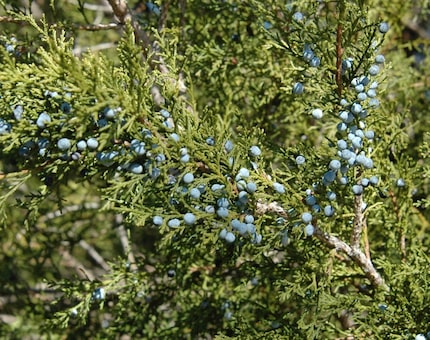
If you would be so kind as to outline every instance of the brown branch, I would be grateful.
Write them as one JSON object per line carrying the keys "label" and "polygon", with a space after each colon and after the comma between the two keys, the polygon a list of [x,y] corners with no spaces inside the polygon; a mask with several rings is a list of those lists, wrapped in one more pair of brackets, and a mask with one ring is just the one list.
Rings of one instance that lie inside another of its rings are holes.
{"label": "brown branch", "polygon": [[373,286],[378,287],[386,287],[382,278],[371,262],[360,249],[355,249],[346,243],[335,236],[331,235],[328,233],[322,231],[318,226],[313,226],[315,227],[314,234],[320,241],[330,248],[335,249],[344,253],[350,257],[363,271],[365,275],[369,280]]}
{"label": "brown branch", "polygon": [[351,247],[355,249],[359,249],[360,247],[361,236],[363,228],[365,221],[365,217],[363,211],[363,196],[361,193],[360,195],[356,195],[354,199],[354,211],[355,215],[353,223],[353,228],[351,238]]}
{"label": "brown branch", "polygon": [[[369,258],[357,247],[352,247],[337,237],[321,230],[317,225],[314,225],[314,236],[322,242],[326,247],[342,252],[352,259],[361,269],[374,287],[382,287],[386,289],[390,289],[385,284],[381,276],[375,268]],[[266,203],[259,201],[257,204],[257,214],[264,214],[267,212],[272,212],[284,217],[288,217],[288,213],[276,202]],[[360,212],[361,210],[361,204],[360,206]]]}

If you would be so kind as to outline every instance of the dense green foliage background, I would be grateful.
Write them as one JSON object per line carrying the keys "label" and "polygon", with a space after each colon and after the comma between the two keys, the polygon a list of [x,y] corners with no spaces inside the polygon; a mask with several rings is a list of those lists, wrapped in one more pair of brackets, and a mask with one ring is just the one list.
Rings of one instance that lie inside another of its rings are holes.
{"label": "dense green foliage background", "polygon": [[[108,1],[2,1],[0,24],[3,32],[0,38],[0,211],[1,215],[0,334],[5,339],[57,338],[62,339],[363,339],[430,339],[429,246],[429,129],[428,108],[430,100],[428,54],[429,34],[428,1],[369,0],[355,1],[252,1],[182,0],[139,4],[128,1],[129,18],[123,22]],[[373,166],[349,165],[340,156],[337,142],[354,130],[374,131],[375,138],[363,138],[363,145],[351,150],[372,159]],[[340,111],[352,111],[352,104],[358,102],[355,82],[367,75],[366,91],[377,81],[377,102],[368,97],[361,103],[366,111],[355,115],[344,130],[338,129]],[[343,167],[327,185],[324,180],[333,159],[341,159]],[[368,74],[377,54],[386,57],[376,75]],[[353,191],[374,175],[379,180],[361,193]],[[320,60],[314,68],[302,54],[310,49]],[[233,226],[236,219],[254,230],[242,232]],[[312,222],[303,222],[302,213],[312,212]],[[298,81],[305,87],[301,95],[293,87]],[[388,32],[381,32],[381,22],[390,24]],[[314,115],[314,109],[322,109],[322,119]],[[306,159],[302,165],[295,158],[301,154]],[[323,213],[328,204],[335,214]],[[348,59],[352,66],[340,72]],[[168,225],[175,218],[180,226]],[[90,148],[91,137],[98,143]],[[199,198],[190,194],[197,188]],[[229,231],[235,240],[224,237]],[[159,226],[154,217],[163,218]],[[327,194],[336,193],[334,201]],[[318,204],[308,204],[314,197]]]}

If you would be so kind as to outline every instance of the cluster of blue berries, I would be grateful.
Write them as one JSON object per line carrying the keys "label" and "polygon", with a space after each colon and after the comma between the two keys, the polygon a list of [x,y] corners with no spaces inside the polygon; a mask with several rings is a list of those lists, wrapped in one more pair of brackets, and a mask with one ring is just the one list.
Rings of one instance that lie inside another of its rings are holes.
{"label": "cluster of blue berries", "polygon": [[[263,186],[259,189],[259,185],[253,180],[253,170],[242,167],[234,175],[226,174],[227,183],[207,181],[201,173],[188,171],[181,174],[179,185],[175,187],[171,200],[176,206],[179,211],[188,209],[184,214],[165,219],[161,214],[153,216],[152,221],[154,225],[160,227],[164,225],[170,228],[176,228],[194,225],[198,220],[216,219],[216,227],[222,229],[219,233],[219,238],[227,243],[233,243],[239,237],[250,240],[251,244],[261,244],[262,236],[259,232],[252,213],[255,208],[255,193],[259,190],[266,190]],[[258,145],[252,145],[249,149],[250,164],[254,170],[258,169],[258,165],[254,160],[261,156],[262,151]],[[274,180],[271,184],[273,192],[280,194],[285,194],[285,187]],[[221,144],[226,155],[230,154],[234,148],[234,144],[230,139]],[[205,139],[206,144],[213,147],[216,143],[214,137],[210,136]],[[187,149],[181,147],[180,151],[181,157],[189,154]],[[234,158],[230,155],[229,160],[230,167],[234,165]],[[181,209],[180,201],[185,199],[185,204]],[[188,208],[193,206],[193,211]],[[230,190],[232,184],[234,189]]]}

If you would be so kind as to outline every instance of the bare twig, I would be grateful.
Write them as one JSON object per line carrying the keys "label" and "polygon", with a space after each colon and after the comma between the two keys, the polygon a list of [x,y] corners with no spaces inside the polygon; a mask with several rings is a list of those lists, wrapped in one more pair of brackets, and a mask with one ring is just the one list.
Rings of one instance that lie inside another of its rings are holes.
{"label": "bare twig", "polygon": [[[375,268],[369,258],[361,251],[359,247],[352,247],[337,237],[321,230],[318,226],[314,225],[315,230],[313,235],[317,238],[325,245],[330,248],[342,252],[352,259],[362,270],[373,286],[388,288],[385,284],[381,276]],[[259,201],[257,204],[257,214],[263,214],[270,212],[277,214],[284,217],[288,217],[288,213],[276,202],[266,203]],[[360,206],[360,212],[361,210],[361,204]]]}
{"label": "bare twig", "polygon": [[85,250],[86,250],[90,257],[102,268],[106,271],[110,271],[110,266],[106,263],[104,259],[95,248],[88,243],[84,240],[83,239],[79,241],[79,245]]}
{"label": "bare twig", "polygon": [[363,196],[361,193],[360,195],[356,195],[354,199],[354,211],[355,215],[353,224],[353,228],[351,238],[351,247],[355,249],[359,249],[360,248],[360,244],[362,232],[364,224],[365,218],[363,211]]}
{"label": "bare twig", "polygon": [[369,280],[373,286],[378,287],[384,287],[385,285],[383,280],[380,274],[378,273],[370,259],[368,259],[362,251],[358,249],[352,247],[346,243],[335,236],[331,235],[328,233],[322,231],[318,226],[314,226],[315,228],[314,235],[327,246],[330,248],[336,249],[337,251],[341,251],[349,256],[363,271],[365,275]]}
{"label": "bare twig", "polygon": [[127,255],[129,264],[130,264],[130,269],[131,271],[135,271],[138,269],[136,263],[135,257],[131,249],[130,244],[129,237],[127,232],[123,223],[123,219],[122,215],[116,215],[115,220],[116,225],[117,223],[117,230],[121,244],[124,250],[124,253]]}

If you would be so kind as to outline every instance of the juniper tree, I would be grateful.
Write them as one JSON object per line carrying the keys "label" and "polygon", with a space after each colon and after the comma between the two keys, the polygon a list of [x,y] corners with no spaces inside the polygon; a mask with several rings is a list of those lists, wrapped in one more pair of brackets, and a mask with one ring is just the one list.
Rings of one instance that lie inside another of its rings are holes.
{"label": "juniper tree", "polygon": [[[427,64],[426,2],[372,1],[209,1],[131,2],[110,0],[106,2],[1,2],[3,32],[0,49],[0,110],[2,249],[2,336],[9,338],[43,337],[122,338],[238,338],[242,339],[429,338],[428,203],[429,154]],[[403,36],[412,31],[416,39]]]}

